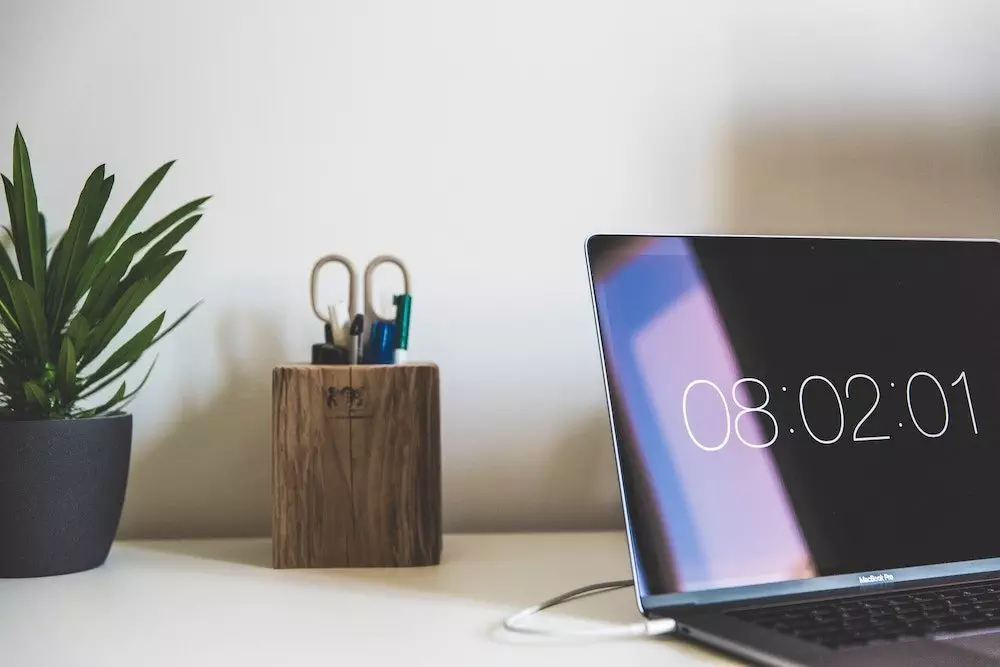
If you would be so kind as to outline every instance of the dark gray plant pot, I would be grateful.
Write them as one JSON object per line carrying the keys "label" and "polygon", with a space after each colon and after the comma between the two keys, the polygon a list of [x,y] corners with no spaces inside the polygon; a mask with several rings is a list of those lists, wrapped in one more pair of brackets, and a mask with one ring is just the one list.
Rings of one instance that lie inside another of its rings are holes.
{"label": "dark gray plant pot", "polygon": [[126,415],[74,420],[0,421],[0,578],[40,577],[72,573],[96,568],[105,562],[119,525],[127,484],[132,438],[132,416]]}

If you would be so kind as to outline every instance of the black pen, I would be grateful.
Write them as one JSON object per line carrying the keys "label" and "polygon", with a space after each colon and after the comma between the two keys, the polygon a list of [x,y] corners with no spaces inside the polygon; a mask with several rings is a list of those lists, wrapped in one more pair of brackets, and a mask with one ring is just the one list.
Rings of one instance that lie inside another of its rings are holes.
{"label": "black pen", "polygon": [[354,316],[349,332],[352,339],[349,349],[349,364],[358,364],[361,357],[361,338],[364,328],[364,315],[360,313]]}

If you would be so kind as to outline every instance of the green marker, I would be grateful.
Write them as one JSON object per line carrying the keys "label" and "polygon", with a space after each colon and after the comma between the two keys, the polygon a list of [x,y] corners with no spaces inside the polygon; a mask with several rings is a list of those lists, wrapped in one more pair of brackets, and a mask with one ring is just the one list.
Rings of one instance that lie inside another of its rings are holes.
{"label": "green marker", "polygon": [[393,356],[393,364],[405,364],[407,359],[408,338],[410,323],[411,306],[412,298],[410,294],[405,293],[393,296],[393,303],[396,308],[395,325],[396,335],[395,348]]}

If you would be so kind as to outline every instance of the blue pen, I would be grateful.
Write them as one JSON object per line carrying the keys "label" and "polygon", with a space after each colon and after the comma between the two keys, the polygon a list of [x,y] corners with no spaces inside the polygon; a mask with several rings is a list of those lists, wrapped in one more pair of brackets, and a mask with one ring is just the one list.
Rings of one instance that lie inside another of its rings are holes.
{"label": "blue pen", "polygon": [[392,322],[377,320],[372,324],[370,339],[366,354],[366,363],[373,364],[391,364],[393,360],[395,333],[395,326]]}

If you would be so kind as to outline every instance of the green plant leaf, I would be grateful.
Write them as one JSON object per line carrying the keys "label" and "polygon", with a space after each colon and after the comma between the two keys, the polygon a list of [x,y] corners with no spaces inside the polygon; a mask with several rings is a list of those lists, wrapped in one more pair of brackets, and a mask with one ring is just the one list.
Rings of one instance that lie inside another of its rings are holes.
{"label": "green plant leaf", "polygon": [[85,228],[90,229],[89,241],[82,256],[77,258],[78,263],[73,266],[73,273],[79,275],[79,285],[73,302],[76,303],[83,295],[90,286],[90,282],[104,258],[95,264],[91,271],[88,266],[93,251],[97,247],[101,237],[92,237],[104,211],[115,182],[114,174],[104,178],[95,207],[87,209],[86,216],[84,220]]}
{"label": "green plant leaf", "polygon": [[19,238],[15,233],[15,241],[27,245],[21,249],[19,257],[23,257],[26,262],[21,268],[22,278],[44,295],[45,251],[44,224],[39,216],[35,189],[28,150],[19,127],[15,129],[13,174],[14,194],[14,205],[24,236]]}
{"label": "green plant leaf", "polygon": [[126,287],[142,277],[148,276],[155,271],[160,262],[173,248],[201,219],[202,215],[194,215],[178,225],[164,236],[144,254],[142,258],[133,266],[128,275],[122,283],[123,287]]}
{"label": "green plant leaf", "polygon": [[64,302],[76,293],[76,282],[80,277],[76,274],[86,255],[87,247],[99,217],[88,215],[89,211],[94,210],[99,206],[103,207],[101,200],[102,195],[111,193],[103,191],[105,166],[101,165],[90,174],[80,194],[68,227],[53,253],[47,293],[51,328],[50,334],[57,334],[65,323],[61,317]]}
{"label": "green plant leaf", "polygon": [[195,200],[171,213],[148,230],[129,236],[118,248],[97,275],[81,311],[93,320],[100,319],[120,296],[141,277],[149,275],[157,260],[162,257],[192,229],[202,215],[191,216],[166,233],[128,272],[128,276],[122,281],[126,271],[139,251],[172,225],[178,222],[177,214],[189,212],[208,199],[207,197]]}
{"label": "green plant leaf", "polygon": [[144,279],[131,286],[122,297],[114,305],[108,315],[95,326],[88,337],[85,352],[81,354],[80,368],[89,364],[110,342],[152,290],[149,280]]}
{"label": "green plant leaf", "polygon": [[129,363],[106,378],[99,380],[91,376],[84,381],[83,392],[77,397],[81,400],[86,399],[99,392],[109,385],[114,383],[127,373],[140,361],[138,359]]}
{"label": "green plant leaf", "polygon": [[[92,171],[77,193],[77,201],[64,231],[49,238],[46,217],[39,209],[32,165],[25,139],[19,127],[14,132],[14,161],[12,177],[2,179],[11,224],[7,232],[12,244],[0,244],[0,419],[85,417],[99,415],[129,404],[148,381],[157,361],[153,361],[139,385],[130,391],[123,377],[145,358],[147,351],[188,317],[202,302],[197,303],[170,324],[162,312],[121,345],[116,340],[141,306],[187,254],[177,248],[201,219],[201,207],[210,197],[195,198],[171,211],[143,231],[132,232],[137,220],[174,163],[167,161],[145,179],[121,207],[102,234],[97,231],[115,183],[103,164]],[[103,403],[88,410],[78,404],[88,395]],[[103,392],[118,389],[109,399]],[[98,369],[88,373],[87,363]]]}
{"label": "green plant leaf", "polygon": [[14,185],[6,175],[0,174],[0,178],[4,185],[5,197],[7,205],[10,226],[4,226],[3,228],[7,235],[12,245],[14,239],[12,227],[14,224],[15,209],[14,204]]}
{"label": "green plant leaf", "polygon": [[126,388],[126,384],[122,383],[117,391],[108,401],[90,410],[86,410],[79,414],[79,417],[83,418],[95,416],[105,413],[123,400],[125,395]]}
{"label": "green plant leaf", "polygon": [[58,363],[56,380],[58,389],[61,395],[63,403],[71,403],[75,397],[76,393],[76,355],[73,343],[70,337],[66,336],[62,340]]}
{"label": "green plant leaf", "polygon": [[126,239],[99,271],[94,279],[80,312],[94,322],[100,321],[114,304],[115,296],[124,292],[120,283],[137,251],[141,248],[143,241],[142,234],[135,234]]}
{"label": "green plant leaf", "polygon": [[143,257],[143,260],[156,258],[165,256],[169,252],[187,235],[202,218],[202,214],[197,214],[186,219],[162,236],[160,240],[151,247]]}
{"label": "green plant leaf", "polygon": [[47,220],[43,213],[39,210],[38,215],[38,219],[39,235],[41,239],[42,246],[41,251],[41,259],[40,263],[43,280],[43,286],[46,269],[46,265],[48,250],[49,250],[48,243]]}
{"label": "green plant leaf", "polygon": [[80,350],[84,348],[90,329],[89,323],[85,316],[78,314],[70,323],[67,329],[67,334],[72,340],[76,349]]}
{"label": "green plant leaf", "polygon": [[181,261],[187,252],[182,250],[169,253],[153,262],[148,268],[148,272],[139,279],[148,281],[150,292],[156,289],[175,268]]}
{"label": "green plant leaf", "polygon": [[12,297],[14,308],[14,314],[23,334],[24,341],[30,351],[43,361],[48,361],[47,335],[42,304],[37,292],[25,281],[17,279],[12,287]]}
{"label": "green plant leaf", "polygon": [[187,250],[176,250],[156,259],[148,264],[145,271],[137,278],[149,280],[154,287],[158,287],[162,282],[182,260],[187,253]]}
{"label": "green plant leaf", "polygon": [[203,301],[199,301],[182,314],[182,315],[154,338],[150,344],[150,348],[157,343],[164,337],[174,330],[178,326],[201,305],[202,305]]}
{"label": "green plant leaf", "polygon": [[179,221],[183,219],[200,208],[200,207],[211,198],[206,196],[187,203],[171,212],[155,223],[142,233],[147,236],[149,241],[151,241],[158,237]]}
{"label": "green plant leaf", "polygon": [[130,226],[171,167],[175,163],[171,161],[161,166],[148,177],[124,205],[105,233],[95,239],[90,246],[87,258],[82,270],[82,278],[87,284],[93,279],[102,264],[114,251]]}
{"label": "green plant leaf", "polygon": [[81,221],[82,231],[77,255],[73,260],[69,270],[70,274],[76,282],[72,293],[67,293],[61,309],[57,317],[60,325],[68,319],[79,300],[89,291],[94,274],[86,271],[85,266],[95,245],[95,241],[92,237],[102,215],[114,185],[114,175],[105,178],[99,189],[96,200],[87,208]]}
{"label": "green plant leaf", "polygon": [[154,256],[164,256],[173,250],[178,243],[195,227],[198,222],[202,219],[203,215],[199,213],[186,219],[164,235],[155,245],[150,248],[149,253]]}
{"label": "green plant leaf", "polygon": [[[142,357],[141,353],[137,358],[129,362],[122,368],[113,373],[108,377],[103,379],[99,377],[100,371],[88,377],[85,383],[86,391],[80,395],[80,399],[85,399],[100,391],[120,378],[128,372]],[[165,329],[159,332],[146,347],[147,350],[152,347],[160,340],[171,332],[178,326],[200,306],[203,302],[200,301],[186,311]],[[95,386],[93,382],[99,382]]]}
{"label": "green plant leaf", "polygon": [[140,390],[144,387],[152,373],[153,370],[157,362],[158,358],[155,358],[147,370],[143,378],[135,389],[124,395],[122,400],[129,401],[138,394]]}
{"label": "green plant leaf", "polygon": [[47,316],[53,309],[54,301],[52,297],[53,293],[57,286],[54,279],[57,267],[61,264],[65,249],[64,243],[66,239],[66,234],[63,234],[56,243],[50,254],[46,277],[46,310]]}
{"label": "green plant leaf", "polygon": [[15,333],[19,333],[20,329],[13,314],[6,304],[0,301],[0,320],[7,329],[9,331]]}
{"label": "green plant leaf", "polygon": [[164,312],[159,315],[114,352],[104,361],[93,375],[94,379],[99,379],[127,364],[138,360],[141,355],[147,350],[163,323],[165,316]]}
{"label": "green plant leaf", "polygon": [[[6,249],[0,247],[0,302],[5,308],[0,312],[8,314],[13,308],[13,302],[11,292],[11,286],[17,278],[16,271]],[[9,330],[16,331],[20,331],[15,321],[7,319],[6,315],[3,315],[3,322]]]}
{"label": "green plant leaf", "polygon": [[36,403],[40,407],[47,410],[49,407],[48,398],[42,387],[33,381],[26,381],[23,386],[25,397],[28,401]]}
{"label": "green plant leaf", "polygon": [[11,228],[9,234],[12,243],[20,272],[25,272],[25,266],[29,260],[23,255],[23,249],[25,244],[19,244],[15,239],[24,237],[23,226],[23,219],[16,202],[16,188],[13,182],[5,175],[0,174],[0,179],[3,183],[8,207],[10,223]]}
{"label": "green plant leaf", "polygon": [[133,390],[123,396],[121,404],[117,406],[119,411],[124,410],[135,398],[139,392],[145,385],[151,375],[156,363],[155,358],[153,362],[138,386]]}
{"label": "green plant leaf", "polygon": [[185,256],[186,251],[176,251],[149,263],[147,274],[141,277],[127,288],[123,294],[115,299],[111,311],[94,330],[88,340],[86,357],[82,365],[89,364],[114,337],[148,295],[154,291]]}

